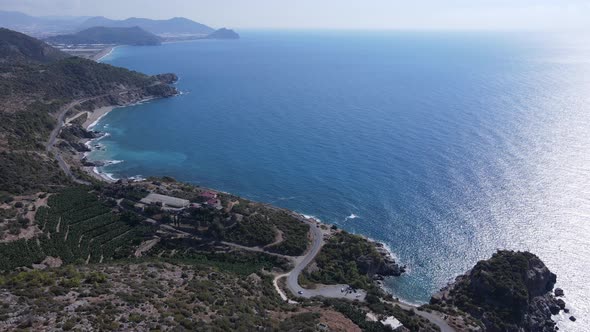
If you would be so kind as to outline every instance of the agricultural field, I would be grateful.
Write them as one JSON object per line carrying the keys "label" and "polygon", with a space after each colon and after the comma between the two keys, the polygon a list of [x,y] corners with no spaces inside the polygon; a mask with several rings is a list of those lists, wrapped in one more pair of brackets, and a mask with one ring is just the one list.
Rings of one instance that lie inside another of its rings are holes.
{"label": "agricultural field", "polygon": [[42,235],[36,238],[28,240],[20,240],[0,245],[0,271],[8,271],[21,266],[26,266],[43,261],[48,256],[58,258],[65,264],[74,263],[96,263],[129,256],[133,247],[141,242],[143,238],[152,234],[155,230],[150,226],[140,225],[137,218],[124,214],[115,213],[93,194],[84,189],[75,188],[66,190],[58,194],[52,195],[48,200],[48,207],[41,207],[37,212],[35,222],[42,231]]}

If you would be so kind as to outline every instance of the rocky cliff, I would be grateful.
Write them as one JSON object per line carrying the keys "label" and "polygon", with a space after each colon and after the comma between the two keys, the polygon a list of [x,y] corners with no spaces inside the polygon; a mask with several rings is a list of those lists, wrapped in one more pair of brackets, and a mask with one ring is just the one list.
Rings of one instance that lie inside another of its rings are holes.
{"label": "rocky cliff", "polygon": [[399,276],[405,271],[405,267],[398,264],[389,252],[385,248],[382,243],[376,242],[372,242],[378,254],[377,256],[373,254],[368,254],[360,256],[356,259],[357,266],[361,272],[377,280],[381,280],[387,276]]}
{"label": "rocky cliff", "polygon": [[493,255],[491,259],[478,262],[474,268],[464,275],[457,277],[454,283],[443,289],[432,297],[431,304],[443,309],[448,308],[458,309],[468,314],[477,320],[485,331],[508,331],[512,332],[537,331],[547,332],[556,331],[555,323],[550,317],[565,307],[565,303],[560,299],[556,299],[552,293],[553,288],[556,282],[556,277],[535,254],[527,252],[500,251]]}

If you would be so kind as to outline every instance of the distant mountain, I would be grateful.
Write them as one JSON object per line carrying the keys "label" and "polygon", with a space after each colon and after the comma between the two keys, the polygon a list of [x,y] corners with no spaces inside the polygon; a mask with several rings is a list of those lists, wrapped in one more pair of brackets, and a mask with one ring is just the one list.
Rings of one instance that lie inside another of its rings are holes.
{"label": "distant mountain", "polygon": [[110,27],[131,27],[138,26],[145,30],[158,35],[175,34],[208,35],[214,32],[214,29],[203,24],[184,18],[180,18],[178,17],[166,20],[156,20],[141,18],[130,18],[123,20],[113,20],[103,17],[92,17],[80,25],[79,28],[82,29],[99,26]]}
{"label": "distant mountain", "polygon": [[136,45],[158,45],[162,42],[159,37],[151,33],[146,31],[139,27],[94,27],[83,30],[74,34],[53,36],[46,39],[48,41],[52,43],[65,44],[113,44]]}
{"label": "distant mountain", "polygon": [[69,57],[69,55],[56,49],[41,41],[21,33],[0,27],[0,63],[5,62],[32,62],[49,63]]}
{"label": "distant mountain", "polygon": [[[0,27],[11,29],[39,38],[44,39],[60,35],[67,35],[71,38],[78,37],[77,33],[92,28],[100,27],[115,28],[129,28],[138,27],[148,32],[156,35],[167,41],[189,40],[205,38],[212,39],[238,39],[239,35],[232,30],[224,28],[216,30],[206,25],[181,17],[177,17],[166,20],[157,20],[142,18],[130,18],[123,20],[115,20],[100,16],[94,17],[70,16],[54,16],[36,17],[18,12],[0,11]],[[152,45],[152,42],[127,42],[115,42],[119,44],[146,45]],[[76,39],[70,39],[71,43],[87,43]],[[101,40],[106,32],[101,34]],[[87,35],[83,38],[94,37]]]}
{"label": "distant mountain", "polygon": [[8,28],[8,27],[18,25],[27,25],[36,24],[44,20],[40,18],[33,17],[19,12],[4,11],[0,11],[0,26]]}
{"label": "distant mountain", "polygon": [[241,37],[236,32],[230,29],[222,28],[215,31],[207,36],[208,39],[238,39]]}
{"label": "distant mountain", "polygon": [[80,23],[86,20],[88,18],[80,17],[35,17],[18,12],[0,11],[0,27],[2,27],[38,36],[49,35],[61,32],[61,33],[74,31]]}

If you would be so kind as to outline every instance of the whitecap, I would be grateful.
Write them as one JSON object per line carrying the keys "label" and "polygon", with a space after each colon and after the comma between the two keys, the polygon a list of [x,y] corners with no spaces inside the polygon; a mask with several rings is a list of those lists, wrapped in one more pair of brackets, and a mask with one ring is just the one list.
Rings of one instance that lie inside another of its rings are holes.
{"label": "whitecap", "polygon": [[359,216],[354,214],[355,213],[351,213],[350,215],[345,218],[345,221],[350,219],[354,219],[359,218]]}

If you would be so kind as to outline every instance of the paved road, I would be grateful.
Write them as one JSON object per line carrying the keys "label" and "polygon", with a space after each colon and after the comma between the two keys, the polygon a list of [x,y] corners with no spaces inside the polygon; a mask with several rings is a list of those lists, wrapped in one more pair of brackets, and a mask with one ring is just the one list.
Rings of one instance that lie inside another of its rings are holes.
{"label": "paved road", "polygon": [[313,260],[319,252],[324,243],[323,234],[321,228],[317,227],[316,223],[300,216],[295,216],[299,219],[310,226],[312,237],[312,242],[311,247],[305,255],[297,259],[293,270],[288,273],[286,283],[287,287],[295,296],[300,297],[309,298],[317,296],[321,296],[331,298],[339,298],[352,300],[357,299],[363,302],[367,294],[362,290],[357,290],[357,292],[343,292],[342,290],[348,288],[348,285],[321,285],[314,289],[304,289],[299,285],[298,280],[300,274]]}
{"label": "paved road", "polygon": [[[76,100],[64,106],[58,115],[57,122],[57,126],[53,130],[50,135],[48,142],[46,144],[46,151],[49,152],[53,149],[57,137],[64,125],[64,120],[66,113],[74,107],[79,105],[89,100],[95,98],[99,97],[92,97]],[[104,96],[98,96],[103,97]]]}
{"label": "paved road", "polygon": [[[57,125],[51,133],[48,141],[46,144],[46,151],[54,153],[59,165],[69,178],[70,178],[75,182],[81,184],[89,185],[92,183],[76,178],[65,161],[63,159],[58,149],[54,149],[55,142],[59,133],[65,124],[64,120],[66,113],[74,107],[79,105],[87,101],[100,98],[117,93],[120,95],[126,93],[143,89],[144,88],[134,88],[136,89],[123,90],[91,97],[75,100],[63,107],[58,116],[57,121]],[[151,86],[162,84],[161,82],[154,82]]]}
{"label": "paved road", "polygon": [[407,310],[411,310],[413,309],[416,314],[428,320],[432,323],[436,325],[440,328],[441,332],[456,332],[456,330],[449,325],[441,316],[435,314],[417,310],[417,307],[406,303],[400,302],[387,302],[393,305],[399,305],[402,309]]}
{"label": "paved road", "polygon": [[64,161],[59,150],[55,148],[55,142],[59,133],[64,126],[65,125],[64,120],[66,113],[74,107],[79,105],[89,100],[97,98],[104,97],[105,95],[100,96],[92,97],[76,100],[66,105],[60,112],[57,119],[57,125],[51,133],[48,141],[46,144],[46,152],[53,152],[58,163],[60,167],[68,177],[72,179],[75,182],[81,184],[90,185],[90,183],[86,181],[78,179],[74,175],[71,171],[68,164]]}
{"label": "paved road", "polygon": [[[312,244],[310,250],[303,256],[297,259],[294,269],[287,274],[278,276],[274,279],[274,284],[280,295],[284,299],[286,297],[279,288],[277,284],[277,280],[282,277],[287,276],[286,286],[296,297],[312,298],[310,297],[321,296],[329,298],[339,298],[352,300],[357,299],[363,302],[367,294],[361,290],[357,290],[357,293],[350,293],[342,292],[342,289],[346,289],[348,285],[322,285],[315,289],[305,289],[300,286],[298,282],[299,275],[313,260],[319,252],[324,243],[323,234],[321,228],[317,227],[316,223],[300,216],[296,216],[302,221],[310,226],[312,237]],[[456,332],[442,317],[435,314],[417,310],[416,306],[400,302],[389,302],[394,305],[399,305],[402,309],[409,310],[414,310],[416,314],[428,320],[439,327],[442,332]]]}

